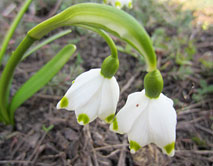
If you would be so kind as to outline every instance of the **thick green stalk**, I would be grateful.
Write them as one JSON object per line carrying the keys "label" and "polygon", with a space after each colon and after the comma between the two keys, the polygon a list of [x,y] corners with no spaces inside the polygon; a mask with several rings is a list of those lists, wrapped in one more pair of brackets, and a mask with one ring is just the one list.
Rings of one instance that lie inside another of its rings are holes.
{"label": "thick green stalk", "polygon": [[1,66],[1,62],[4,55],[6,51],[8,44],[14,33],[14,32],[16,29],[21,19],[28,8],[32,1],[33,0],[26,0],[23,6],[16,17],[15,18],[13,22],[2,43],[2,45],[0,53],[0,64]]}
{"label": "thick green stalk", "polygon": [[91,3],[82,3],[70,7],[57,15],[41,23],[27,33],[34,38],[39,39],[51,31],[59,27],[65,26],[76,25],[84,25],[105,30],[103,31],[109,32],[127,42],[134,48],[142,55],[144,56],[147,63],[147,71],[152,71],[157,68],[156,57],[152,44],[151,40],[143,27],[131,16],[125,12],[121,10],[115,8],[111,6],[99,4]]}
{"label": "thick green stalk", "polygon": [[10,84],[10,82],[13,76],[14,71],[18,63],[21,61],[22,57],[28,48],[33,44],[36,39],[34,39],[31,37],[27,35],[20,44],[12,55],[7,64],[1,76],[0,81],[0,111],[1,115],[4,120],[6,124],[10,124],[11,122],[9,118],[9,113],[7,109],[7,103],[8,105],[7,96],[9,90]]}
{"label": "thick green stalk", "polygon": [[59,38],[72,32],[70,29],[68,30],[66,30],[58,33],[53,36],[52,36],[48,38],[42,42],[38,44],[34,47],[25,53],[22,59],[22,60],[29,56],[30,55],[34,52],[36,51],[45,45],[46,45],[55,40]]}

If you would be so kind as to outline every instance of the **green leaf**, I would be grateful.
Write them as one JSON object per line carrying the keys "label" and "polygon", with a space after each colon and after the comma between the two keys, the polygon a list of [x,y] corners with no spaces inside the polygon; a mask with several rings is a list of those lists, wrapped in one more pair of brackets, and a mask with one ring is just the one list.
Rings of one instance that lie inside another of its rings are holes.
{"label": "green leaf", "polygon": [[10,115],[11,119],[13,119],[14,113],[17,108],[34,94],[52,79],[64,65],[69,59],[72,55],[76,49],[75,45],[67,45],[50,61],[41,69],[35,74],[25,83],[24,83],[16,93],[12,99],[10,106]]}
{"label": "green leaf", "polygon": [[54,125],[49,125],[51,126],[47,127],[44,125],[42,125],[42,129],[47,133],[54,128]]}
{"label": "green leaf", "polygon": [[15,31],[23,16],[28,8],[32,1],[33,0],[26,0],[23,5],[21,9],[18,13],[10,27],[8,31],[3,40],[0,52],[0,63],[1,65],[1,61],[4,56],[5,53],[9,42],[13,35]]}
{"label": "green leaf", "polygon": [[72,30],[67,29],[69,30],[65,30],[56,34],[55,35],[48,38],[42,42],[38,44],[30,50],[26,52],[22,58],[22,60],[23,60],[36,51],[42,47],[59,38],[72,32],[70,31]]}

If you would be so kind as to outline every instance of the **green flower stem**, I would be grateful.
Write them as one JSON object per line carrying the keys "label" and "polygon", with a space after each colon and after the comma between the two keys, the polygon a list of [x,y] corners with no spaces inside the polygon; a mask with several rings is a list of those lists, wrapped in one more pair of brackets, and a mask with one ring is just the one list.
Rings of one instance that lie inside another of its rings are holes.
{"label": "green flower stem", "polygon": [[114,42],[110,36],[104,31],[100,29],[94,28],[89,26],[81,25],[77,25],[75,26],[79,26],[95,32],[97,33],[102,37],[103,37],[106,42],[110,48],[111,52],[111,55],[112,57],[117,59],[118,57],[117,48]]}
{"label": "green flower stem", "polygon": [[48,38],[34,47],[30,50],[26,52],[22,58],[22,60],[23,60],[34,52],[36,51],[45,45],[48,44],[53,41],[72,32],[71,30],[67,30],[60,32],[56,34],[55,35]]}
{"label": "green flower stem", "polygon": [[9,89],[11,80],[13,76],[14,71],[18,63],[21,61],[22,57],[28,48],[33,44],[36,39],[34,39],[31,37],[27,35],[20,44],[12,55],[7,64],[1,76],[0,81],[0,114],[5,122],[6,124],[10,124],[9,113],[7,110],[7,106],[8,102],[7,100],[7,96]]}
{"label": "green flower stem", "polygon": [[75,25],[78,26],[88,29],[97,33],[104,38],[110,48],[111,52],[111,56],[108,56],[104,61],[102,64],[101,69],[101,73],[105,78],[109,78],[109,79],[113,77],[117,71],[119,67],[119,62],[117,50],[116,46],[114,42],[108,34],[104,31],[100,29],[95,28],[83,25]]}
{"label": "green flower stem", "polygon": [[150,38],[143,27],[131,16],[125,12],[108,5],[97,4],[93,3],[82,3],[70,7],[57,15],[41,23],[28,32],[29,35],[34,38],[39,39],[51,31],[59,27],[65,26],[78,25],[84,25],[105,30],[103,31],[109,32],[127,42],[134,48],[142,55],[144,56],[148,66],[147,71],[152,71],[157,68],[156,63],[156,56],[153,48],[152,43]]}
{"label": "green flower stem", "polygon": [[2,43],[2,45],[0,53],[0,64],[1,66],[1,62],[3,57],[5,53],[9,42],[14,33],[14,32],[18,25],[21,19],[28,8],[32,1],[33,0],[26,0],[23,6],[16,17],[15,18],[13,22]]}

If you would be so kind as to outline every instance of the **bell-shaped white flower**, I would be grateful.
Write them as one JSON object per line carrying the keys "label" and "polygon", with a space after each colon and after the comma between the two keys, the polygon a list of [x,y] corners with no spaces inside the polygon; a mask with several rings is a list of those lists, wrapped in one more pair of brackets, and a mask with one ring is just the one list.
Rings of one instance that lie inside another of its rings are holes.
{"label": "bell-shaped white flower", "polygon": [[127,6],[128,8],[132,8],[132,0],[104,0],[104,3],[109,3],[114,6],[120,9],[121,8],[124,6]]}
{"label": "bell-shaped white flower", "polygon": [[151,99],[145,95],[145,89],[141,92],[137,92],[129,95],[126,103],[123,108],[119,111],[110,127],[110,129],[121,134],[126,133],[128,134],[128,138],[130,145],[131,152],[133,153],[142,147],[150,143],[154,143],[163,150],[163,152],[170,156],[173,156],[175,151],[176,127],[177,120],[175,108],[174,110],[173,105],[173,101],[161,93],[159,97],[155,99]]}
{"label": "bell-shaped white flower", "polygon": [[72,85],[66,93],[64,97],[61,99],[57,105],[57,109],[61,109],[61,108],[69,110],[74,110],[79,124],[83,125],[87,124],[92,121],[97,117],[102,119],[109,123],[113,120],[116,109],[117,104],[119,97],[119,87],[115,77],[110,78],[106,78],[100,74],[101,69],[92,69],[83,73],[76,78]]}

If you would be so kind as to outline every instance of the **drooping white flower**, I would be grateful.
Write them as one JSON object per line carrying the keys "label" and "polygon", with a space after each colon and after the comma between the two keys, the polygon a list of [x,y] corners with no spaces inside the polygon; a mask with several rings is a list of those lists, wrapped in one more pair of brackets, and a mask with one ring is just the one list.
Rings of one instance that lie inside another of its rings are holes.
{"label": "drooping white flower", "polygon": [[121,8],[124,6],[127,6],[128,8],[132,8],[132,0],[104,0],[104,3],[108,4],[107,3],[112,5],[120,9]]}
{"label": "drooping white flower", "polygon": [[129,95],[126,103],[123,108],[119,111],[110,127],[110,129],[114,131],[122,134],[127,133],[131,151],[133,153],[142,147],[150,143],[154,143],[163,150],[163,152],[170,156],[173,156],[175,151],[176,127],[177,120],[175,108],[174,110],[173,105],[173,101],[161,93],[157,99],[152,99],[148,98],[145,94],[145,89],[141,92],[137,92]]}
{"label": "drooping white flower", "polygon": [[101,69],[92,69],[83,73],[76,78],[72,85],[68,90],[63,98],[59,102],[57,105],[57,109],[61,109],[61,108],[69,110],[74,110],[79,124],[84,125],[92,121],[97,117],[98,117],[107,122],[111,122],[113,119],[119,97],[119,87],[115,77],[110,78],[105,78],[100,74]]}

